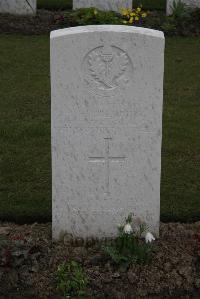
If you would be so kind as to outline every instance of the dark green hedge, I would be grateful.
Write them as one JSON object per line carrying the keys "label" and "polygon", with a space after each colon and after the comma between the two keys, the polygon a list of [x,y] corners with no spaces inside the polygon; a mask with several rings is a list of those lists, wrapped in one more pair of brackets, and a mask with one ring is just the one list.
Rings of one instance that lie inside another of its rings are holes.
{"label": "dark green hedge", "polygon": [[71,9],[72,7],[72,1],[74,0],[37,0],[37,7],[40,9],[58,10],[60,10]]}
{"label": "dark green hedge", "polygon": [[[38,5],[37,3],[39,9],[59,10],[71,9],[72,7],[72,1],[74,0],[37,0]],[[139,5],[142,4],[144,9],[155,10],[165,10],[165,6],[166,0],[133,0],[133,5],[134,7]]]}

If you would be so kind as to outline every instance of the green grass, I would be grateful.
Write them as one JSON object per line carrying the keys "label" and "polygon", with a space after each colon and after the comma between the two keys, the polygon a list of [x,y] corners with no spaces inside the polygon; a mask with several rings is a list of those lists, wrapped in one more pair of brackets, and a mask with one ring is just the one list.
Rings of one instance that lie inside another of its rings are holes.
{"label": "green grass", "polygon": [[[72,0],[37,0],[37,6],[38,8],[49,9],[58,9],[56,10],[71,9],[72,7]],[[133,0],[133,7],[135,7],[138,5],[142,4],[144,9],[155,10],[165,10],[166,4],[166,0]]]}
{"label": "green grass", "polygon": [[163,220],[169,220],[173,219],[178,220],[189,220],[200,219],[200,87],[199,89],[200,75],[199,69],[200,67],[200,38],[168,38],[166,43],[165,64],[164,112],[163,150],[164,154],[162,159],[162,163],[161,206],[161,215]]}
{"label": "green grass", "polygon": [[0,36],[0,72],[1,76],[0,85],[0,148],[0,218],[5,219],[12,219],[18,221],[37,220],[35,219],[47,220],[51,219],[51,202],[50,137],[50,96],[49,91],[50,87],[49,82],[49,44],[47,36],[34,37],[6,36]]}
{"label": "green grass", "polygon": [[[22,222],[42,221],[51,220],[51,168],[50,145],[50,88],[49,65],[49,38],[45,36],[18,36],[0,35],[0,72],[1,76],[0,85],[0,196],[0,219]],[[200,218],[200,180],[200,94],[199,84],[200,80],[200,61],[199,57],[200,47],[200,38],[168,38],[166,42],[164,104],[163,137],[162,173],[161,188],[161,220],[168,220],[192,221]]]}

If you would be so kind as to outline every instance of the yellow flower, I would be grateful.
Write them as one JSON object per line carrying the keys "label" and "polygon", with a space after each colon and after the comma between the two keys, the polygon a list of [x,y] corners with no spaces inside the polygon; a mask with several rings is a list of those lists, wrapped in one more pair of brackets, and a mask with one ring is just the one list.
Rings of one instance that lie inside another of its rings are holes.
{"label": "yellow flower", "polygon": [[132,16],[129,20],[129,23],[132,24],[134,20],[134,18]]}
{"label": "yellow flower", "polygon": [[138,15],[137,17],[136,15],[135,20],[138,21],[139,19]]}
{"label": "yellow flower", "polygon": [[128,23],[125,19],[123,22],[123,24],[127,24]]}
{"label": "yellow flower", "polygon": [[147,15],[147,13],[142,13],[142,17],[145,18]]}
{"label": "yellow flower", "polygon": [[124,10],[123,7],[120,11],[121,15],[124,15]]}
{"label": "yellow flower", "polygon": [[129,14],[131,15],[129,16],[135,16],[135,13],[133,12]]}
{"label": "yellow flower", "polygon": [[121,11],[121,15],[126,16],[130,13],[129,12],[128,9],[124,8],[122,8]]}
{"label": "yellow flower", "polygon": [[136,12],[140,12],[141,10],[141,8],[139,6],[136,10],[138,11]]}

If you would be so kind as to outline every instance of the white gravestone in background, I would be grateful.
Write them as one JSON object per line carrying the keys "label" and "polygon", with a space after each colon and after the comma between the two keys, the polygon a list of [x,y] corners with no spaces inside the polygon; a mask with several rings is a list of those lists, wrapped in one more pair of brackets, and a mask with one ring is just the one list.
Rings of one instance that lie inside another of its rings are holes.
{"label": "white gravestone in background", "polygon": [[36,0],[0,0],[0,13],[7,13],[19,15],[28,15],[35,14],[36,12]]}
{"label": "white gravestone in background", "polygon": [[150,230],[157,235],[159,230],[160,200],[161,144],[162,128],[163,74],[164,62],[164,40],[163,33],[158,31],[136,27],[105,25],[101,26],[86,26],[59,30],[51,32],[51,79],[52,101],[52,163],[53,205],[53,238],[58,239],[61,233],[70,233],[74,236],[83,237],[114,237],[117,233],[117,226],[124,221],[130,212],[148,224]]}
{"label": "white gravestone in background", "polygon": [[73,9],[86,8],[90,7],[94,7],[101,10],[111,11],[115,11],[120,12],[121,8],[132,8],[132,0],[73,0]]}
{"label": "white gravestone in background", "polygon": [[[200,0],[182,0],[180,1],[189,7],[192,8],[200,8]],[[171,15],[173,11],[172,6],[173,8],[173,2],[175,2],[173,1],[178,2],[178,0],[167,0],[167,6],[166,11],[167,15]]]}

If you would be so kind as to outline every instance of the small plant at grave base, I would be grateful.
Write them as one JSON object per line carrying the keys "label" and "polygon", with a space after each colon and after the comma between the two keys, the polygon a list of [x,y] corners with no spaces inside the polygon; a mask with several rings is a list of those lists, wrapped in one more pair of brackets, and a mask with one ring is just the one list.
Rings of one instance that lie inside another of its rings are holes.
{"label": "small plant at grave base", "polygon": [[56,18],[55,22],[58,24],[65,26],[81,26],[87,25],[114,24],[120,24],[122,23],[120,15],[114,12],[110,11],[102,11],[95,8],[80,8],[82,9],[78,9],[71,12],[67,12],[57,18]]}
{"label": "small plant at grave base", "polygon": [[84,271],[81,266],[81,265],[74,261],[68,261],[70,262],[64,261],[58,268],[57,273],[57,277],[58,281],[57,288],[63,295],[66,298],[79,298],[83,296],[84,296],[85,290],[86,287],[88,282],[87,277]]}
{"label": "small plant at grave base", "polygon": [[121,9],[122,23],[128,25],[141,25],[143,21],[143,19],[147,17],[148,13],[147,12],[142,10],[142,6],[138,7],[136,9],[124,8]]}
{"label": "small plant at grave base", "polygon": [[174,0],[172,6],[171,5],[172,13],[172,17],[176,20],[183,20],[189,17],[190,10],[181,0],[177,1]]}
{"label": "small plant at grave base", "polygon": [[161,28],[165,33],[169,35],[180,34],[184,34],[186,28],[189,27],[192,19],[191,18],[191,14],[192,10],[185,5],[182,1],[176,1],[174,0],[172,5],[171,7],[172,11],[172,15],[168,16],[165,21],[161,24]]}
{"label": "small plant at grave base", "polygon": [[176,31],[177,31],[177,27],[175,23],[174,24],[174,20],[170,19],[169,19],[164,22],[163,23],[161,26],[162,31],[166,33],[165,34],[169,35],[170,36],[175,35]]}
{"label": "small plant at grave base", "polygon": [[150,261],[150,255],[152,248],[151,242],[155,239],[151,233],[147,232],[145,235],[145,241],[141,238],[147,230],[146,224],[140,224],[138,229],[133,230],[133,218],[131,214],[130,214],[125,221],[124,225],[119,226],[118,230],[119,230],[117,238],[114,241],[112,245],[107,246],[103,246],[103,250],[110,256],[114,263],[119,264],[123,264],[127,266],[132,263],[144,264]]}
{"label": "small plant at grave base", "polygon": [[173,7],[173,14],[170,16],[166,16],[162,13],[154,12],[149,12],[142,10],[142,6],[132,9],[122,8],[120,13],[112,11],[102,11],[98,9],[94,8],[83,8],[72,11],[65,12],[59,16],[55,16],[55,25],[60,28],[64,27],[68,27],[90,25],[97,25],[106,24],[135,26],[139,26],[158,30],[162,30],[167,35],[182,35],[186,36],[191,35],[199,36],[200,32],[200,24],[199,19],[200,13],[200,9],[190,9],[183,4],[176,1]]}
{"label": "small plant at grave base", "polygon": [[103,24],[112,24],[116,25],[118,24],[133,25],[142,24],[142,20],[147,17],[147,12],[143,11],[141,7],[137,7],[136,9],[131,9],[123,8],[121,9],[121,13],[119,13],[112,11],[102,11],[98,9],[94,8],[82,8],[71,12],[67,12],[64,14],[58,17],[56,17],[55,21],[56,23],[64,26],[68,25],[69,26],[93,25],[94,24],[98,25]]}

